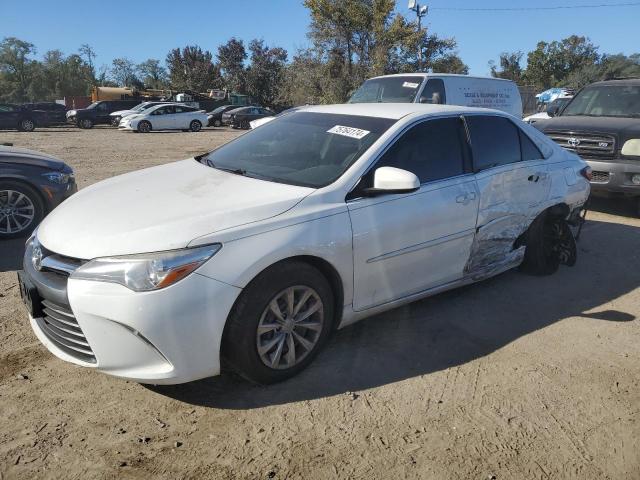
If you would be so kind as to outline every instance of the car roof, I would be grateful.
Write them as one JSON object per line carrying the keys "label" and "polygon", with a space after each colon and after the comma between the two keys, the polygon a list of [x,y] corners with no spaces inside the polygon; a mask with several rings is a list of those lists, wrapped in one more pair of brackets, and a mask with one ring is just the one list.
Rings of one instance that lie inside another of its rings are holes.
{"label": "car roof", "polygon": [[408,73],[404,73],[384,75],[373,77],[369,79],[383,78],[392,77],[404,77],[411,76],[424,78],[431,77],[448,77],[472,79],[492,80],[513,83],[511,80],[492,77],[482,76],[473,76],[460,74],[440,73],[411,72],[410,72]]}
{"label": "car roof", "polygon": [[345,104],[325,105],[301,107],[298,111],[363,116],[393,119],[397,120],[411,114],[429,114],[433,115],[443,113],[452,113],[456,114],[471,113],[486,113],[504,115],[504,112],[492,109],[447,105],[420,104],[418,103],[354,103],[350,104]]}

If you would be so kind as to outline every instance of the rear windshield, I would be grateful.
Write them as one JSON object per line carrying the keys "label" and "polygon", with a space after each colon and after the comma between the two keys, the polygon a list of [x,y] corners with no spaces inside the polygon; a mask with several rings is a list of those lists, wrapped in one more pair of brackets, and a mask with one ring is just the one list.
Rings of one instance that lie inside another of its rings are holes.
{"label": "rear windshield", "polygon": [[410,76],[394,76],[392,77],[386,77],[376,78],[365,81],[361,87],[353,93],[348,103],[413,103],[423,79],[422,77]]}
{"label": "rear windshield", "polygon": [[287,115],[279,117],[255,130],[250,131],[235,140],[200,158],[202,164],[241,175],[283,183],[318,188],[328,185],[340,177],[395,121],[391,119],[346,115],[305,112],[293,112]]}

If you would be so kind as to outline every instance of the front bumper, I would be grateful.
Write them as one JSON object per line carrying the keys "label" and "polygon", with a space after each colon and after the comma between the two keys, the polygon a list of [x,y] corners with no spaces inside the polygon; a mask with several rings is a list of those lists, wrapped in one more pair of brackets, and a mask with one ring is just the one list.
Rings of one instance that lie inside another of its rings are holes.
{"label": "front bumper", "polygon": [[[196,273],[167,288],[151,292],[134,292],[123,286],[109,283],[70,279],[56,273],[36,271],[31,262],[32,247],[30,243],[26,249],[23,275],[36,287],[38,293],[49,305],[53,304],[72,315],[87,346],[79,345],[83,353],[77,353],[75,343],[65,344],[66,332],[57,330],[54,316],[53,327],[48,324],[48,310],[30,315],[30,323],[38,339],[55,355],[61,359],[119,377],[143,383],[162,384],[176,384],[216,375],[220,372],[220,347],[225,321],[241,289]],[[77,328],[71,332],[77,334]]]}
{"label": "front bumper", "polygon": [[127,130],[131,131],[136,130],[137,127],[137,125],[135,129],[130,123],[120,122],[118,126],[118,130]]}
{"label": "front bumper", "polygon": [[591,190],[594,195],[622,194],[630,196],[640,196],[640,185],[634,185],[630,178],[635,174],[640,174],[640,161],[618,160],[611,162],[586,158],[583,158],[593,170],[593,178],[591,182]]}

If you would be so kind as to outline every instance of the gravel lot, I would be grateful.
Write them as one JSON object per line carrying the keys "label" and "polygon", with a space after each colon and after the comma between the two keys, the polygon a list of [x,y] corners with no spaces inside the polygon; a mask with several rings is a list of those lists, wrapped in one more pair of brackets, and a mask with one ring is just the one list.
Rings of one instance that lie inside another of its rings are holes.
{"label": "gravel lot", "polygon": [[[589,216],[579,246],[578,264],[549,277],[530,277],[514,272],[385,313],[338,332],[310,368],[290,381],[270,387],[256,387],[230,375],[172,387],[149,387],[116,379],[57,360],[42,347],[30,329],[19,298],[15,272],[21,263],[22,241],[0,242],[0,478],[252,478],[301,479],[318,478],[551,479],[640,479],[640,322],[640,222],[624,202],[598,201]],[[142,136],[99,127],[89,131],[66,128],[41,129],[32,134],[0,132],[0,141],[55,154],[75,168],[80,188],[114,175],[203,153],[239,134],[233,130],[207,129],[199,133],[153,133]]]}

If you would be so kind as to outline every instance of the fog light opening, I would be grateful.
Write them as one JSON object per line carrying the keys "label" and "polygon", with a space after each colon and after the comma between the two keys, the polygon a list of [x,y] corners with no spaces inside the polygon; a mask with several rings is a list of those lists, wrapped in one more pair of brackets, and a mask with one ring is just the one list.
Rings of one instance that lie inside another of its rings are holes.
{"label": "fog light opening", "polygon": [[631,176],[631,182],[635,185],[640,185],[640,174],[635,174]]}

